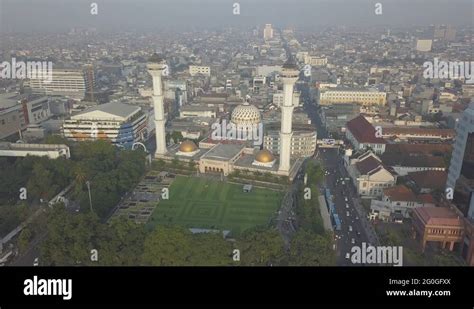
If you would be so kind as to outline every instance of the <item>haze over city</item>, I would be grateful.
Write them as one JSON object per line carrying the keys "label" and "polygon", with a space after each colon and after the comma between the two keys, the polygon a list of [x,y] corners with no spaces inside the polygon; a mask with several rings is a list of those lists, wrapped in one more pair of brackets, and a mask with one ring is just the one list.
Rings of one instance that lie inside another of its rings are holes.
{"label": "haze over city", "polygon": [[[0,31],[15,32],[35,32],[39,31],[60,32],[72,27],[87,27],[96,28],[102,31],[121,30],[142,30],[154,31],[171,30],[212,29],[230,27],[249,28],[263,21],[282,27],[296,27],[305,29],[340,25],[365,27],[381,25],[402,26],[406,27],[413,26],[429,25],[434,23],[459,25],[472,24],[473,2],[469,0],[392,0],[383,1],[383,18],[374,14],[374,6],[377,1],[359,0],[348,1],[336,0],[257,0],[232,1],[228,0],[204,0],[200,1],[188,0],[105,0],[100,1],[76,0],[1,0],[0,5]],[[90,3],[98,3],[99,12],[95,17],[90,14]],[[235,2],[240,5],[240,15],[232,16],[232,6]]]}

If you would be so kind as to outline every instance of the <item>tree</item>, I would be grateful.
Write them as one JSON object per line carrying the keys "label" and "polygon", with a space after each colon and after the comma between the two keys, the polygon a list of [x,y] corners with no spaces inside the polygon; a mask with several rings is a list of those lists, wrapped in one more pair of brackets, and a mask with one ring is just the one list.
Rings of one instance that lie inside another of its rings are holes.
{"label": "tree", "polygon": [[99,265],[112,266],[134,266],[143,264],[141,260],[143,252],[143,248],[145,237],[145,231],[144,227],[125,217],[118,217],[111,220],[110,224],[104,225],[103,227],[98,246],[99,260],[98,258]]}
{"label": "tree", "polygon": [[61,144],[70,145],[71,143],[70,141],[65,138],[58,135],[47,135],[44,140],[44,144]]}
{"label": "tree", "polygon": [[152,167],[154,170],[158,170],[159,171],[164,169],[166,165],[166,162],[164,160],[160,159],[156,160],[152,162]]}
{"label": "tree", "polygon": [[285,254],[284,247],[284,243],[278,231],[274,229],[267,229],[260,227],[244,232],[241,236],[237,244],[237,248],[241,248],[241,265],[250,266],[262,266],[277,265],[283,259]]}
{"label": "tree", "polygon": [[34,165],[32,174],[27,184],[27,188],[30,196],[36,199],[40,199],[47,200],[55,195],[54,194],[58,189],[58,185],[53,183],[53,174],[48,170],[44,166],[44,165],[39,162]]}
{"label": "tree", "polygon": [[28,247],[31,239],[33,235],[30,229],[28,228],[24,228],[20,234],[18,238],[18,242],[17,243],[20,253],[24,253]]}
{"label": "tree", "polygon": [[146,237],[144,245],[143,261],[145,265],[158,266],[184,266],[191,265],[190,261],[191,257],[191,232],[190,232],[184,228],[177,226],[158,226],[153,232]]}
{"label": "tree", "polygon": [[232,265],[235,263],[232,258],[232,251],[233,251],[231,243],[224,240],[221,233],[201,233],[192,235],[192,240],[191,253],[189,263],[194,266],[225,266]]}
{"label": "tree", "polygon": [[323,236],[315,234],[310,231],[301,228],[294,236],[291,242],[289,257],[289,266],[331,266],[335,265],[335,254],[332,245],[331,235],[327,234]]}
{"label": "tree", "polygon": [[40,248],[40,253],[41,259],[45,265],[57,266],[70,265],[92,265],[90,251],[98,248],[98,237],[101,227],[98,217],[91,213],[71,215],[66,210],[62,203],[58,203],[53,206],[48,215],[47,237],[43,242]]}

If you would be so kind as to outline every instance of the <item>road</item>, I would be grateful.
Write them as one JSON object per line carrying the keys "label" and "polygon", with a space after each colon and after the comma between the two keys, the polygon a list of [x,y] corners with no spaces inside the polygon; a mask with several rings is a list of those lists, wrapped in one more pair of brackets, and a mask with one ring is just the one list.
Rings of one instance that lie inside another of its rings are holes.
{"label": "road", "polygon": [[[322,164],[326,172],[324,184],[320,187],[321,193],[326,188],[330,189],[337,213],[341,220],[341,231],[335,231],[337,265],[346,266],[355,266],[350,260],[347,255],[350,253],[353,246],[361,246],[362,242],[366,242],[367,244],[378,245],[378,239],[372,226],[367,219],[367,213],[361,205],[359,197],[353,184],[348,180],[349,176],[344,167],[342,154],[338,148],[332,148],[324,149],[318,148],[316,156],[312,160]],[[319,139],[329,137],[320,119],[316,103],[310,93],[308,83],[298,85],[303,102],[303,108],[317,129]]]}

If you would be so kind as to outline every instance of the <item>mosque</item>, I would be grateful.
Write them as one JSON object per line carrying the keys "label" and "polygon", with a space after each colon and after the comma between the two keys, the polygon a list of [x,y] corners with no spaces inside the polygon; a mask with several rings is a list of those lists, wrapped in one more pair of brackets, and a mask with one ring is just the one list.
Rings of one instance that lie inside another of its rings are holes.
{"label": "mosque", "polygon": [[[291,158],[290,147],[292,132],[292,115],[295,104],[293,100],[293,90],[299,74],[298,68],[291,58],[283,65],[280,77],[283,82],[284,101],[281,107],[282,112],[280,136],[280,156],[276,157],[268,149],[260,149],[261,143],[256,145],[236,136],[235,138],[225,138],[225,133],[221,132],[211,142],[207,140],[201,141],[198,146],[194,142],[187,140],[167,148],[165,138],[165,121],[163,104],[162,73],[165,68],[165,62],[163,58],[154,53],[147,65],[148,71],[153,79],[153,89],[154,119],[156,131],[156,147],[155,158],[170,161],[176,158],[181,161],[186,162],[194,161],[197,165],[200,173],[221,173],[226,176],[237,170],[272,174],[280,176],[288,176],[290,181],[294,179],[303,160]],[[231,114],[231,126],[236,128],[241,132],[251,133],[251,128],[258,128],[262,123],[260,111],[254,106],[246,102],[234,108]]]}

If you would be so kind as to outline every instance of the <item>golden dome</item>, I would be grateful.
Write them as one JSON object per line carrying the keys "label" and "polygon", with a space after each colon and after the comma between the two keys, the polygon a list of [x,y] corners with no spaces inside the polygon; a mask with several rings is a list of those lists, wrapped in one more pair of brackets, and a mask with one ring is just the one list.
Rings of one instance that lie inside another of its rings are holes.
{"label": "golden dome", "polygon": [[179,151],[182,152],[187,153],[196,151],[198,148],[195,144],[195,143],[189,140],[186,140],[182,142],[179,147]]}
{"label": "golden dome", "polygon": [[261,149],[257,154],[255,158],[256,161],[263,163],[267,163],[271,162],[275,160],[274,157],[271,152],[265,149]]}

